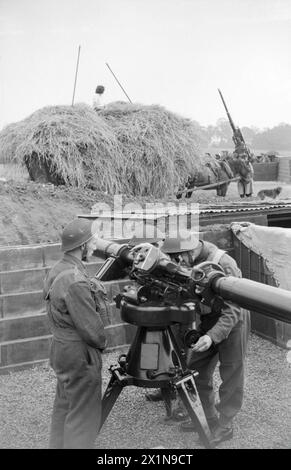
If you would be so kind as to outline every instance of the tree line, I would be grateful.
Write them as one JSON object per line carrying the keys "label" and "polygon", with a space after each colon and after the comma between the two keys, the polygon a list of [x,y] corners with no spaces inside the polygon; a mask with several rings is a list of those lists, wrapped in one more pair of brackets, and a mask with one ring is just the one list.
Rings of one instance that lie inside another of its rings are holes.
{"label": "tree line", "polygon": [[[291,150],[291,125],[286,123],[281,123],[271,128],[261,129],[252,126],[250,127],[241,127],[242,133],[247,144],[252,151],[258,149],[268,151],[272,150],[277,151]],[[231,148],[233,147],[232,132],[228,119],[220,118],[215,125],[211,125],[204,127],[197,123],[200,135],[201,143],[204,147]]]}

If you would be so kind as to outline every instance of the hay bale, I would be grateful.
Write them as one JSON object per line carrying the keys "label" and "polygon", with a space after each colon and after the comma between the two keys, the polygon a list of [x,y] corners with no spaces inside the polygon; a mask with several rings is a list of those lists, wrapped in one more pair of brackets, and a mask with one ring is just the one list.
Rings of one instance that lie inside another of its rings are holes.
{"label": "hay bale", "polygon": [[148,106],[119,102],[108,104],[104,109],[99,111],[99,116],[103,117],[114,131],[119,142],[126,161],[126,176],[128,180],[131,193],[144,196],[149,195],[160,197],[174,193],[187,179],[189,175],[193,175],[204,167],[200,149],[200,126],[195,122],[168,111],[162,107],[157,105]]}
{"label": "hay bale", "polygon": [[46,107],[37,111],[24,120],[6,127],[0,134],[0,161],[21,163],[26,165],[32,179],[43,182],[43,180],[57,184],[67,184],[73,186],[95,188],[114,193],[124,187],[122,179],[124,166],[123,157],[114,134],[104,120],[88,105]]}
{"label": "hay bale", "polygon": [[6,127],[0,134],[0,162],[13,162],[25,164],[33,180],[41,181],[46,180],[55,184],[64,184],[106,191],[111,194],[121,192],[128,195],[162,197],[172,193],[192,175],[203,168],[203,163],[200,150],[200,126],[194,122],[172,113],[157,105],[149,106],[117,102],[108,105],[103,109],[96,112],[87,105],[63,106],[46,107],[37,111],[24,120]]}

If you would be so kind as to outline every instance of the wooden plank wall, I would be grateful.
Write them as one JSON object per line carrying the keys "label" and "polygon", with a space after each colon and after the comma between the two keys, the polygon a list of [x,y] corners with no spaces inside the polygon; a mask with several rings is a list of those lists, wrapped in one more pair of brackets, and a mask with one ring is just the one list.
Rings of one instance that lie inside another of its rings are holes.
{"label": "wooden plank wall", "polygon": [[291,155],[290,157],[280,156],[279,160],[278,177],[278,181],[289,183],[291,182]]}
{"label": "wooden plank wall", "polygon": [[271,162],[269,163],[253,163],[254,173],[254,180],[257,181],[277,181],[278,177],[279,163],[277,162]]}

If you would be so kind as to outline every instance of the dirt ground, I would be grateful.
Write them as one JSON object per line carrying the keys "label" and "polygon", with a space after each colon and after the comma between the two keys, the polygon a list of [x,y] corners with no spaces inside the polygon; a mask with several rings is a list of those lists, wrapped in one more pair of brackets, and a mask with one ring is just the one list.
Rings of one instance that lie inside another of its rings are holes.
{"label": "dirt ground", "polygon": [[[112,205],[114,197],[101,192],[61,186],[57,187],[51,184],[40,184],[29,181],[26,173],[18,168],[0,166],[0,246],[58,242],[63,226],[78,215],[90,213],[93,205],[102,202]],[[215,190],[195,191],[187,202],[194,202],[204,204],[219,204],[237,201],[238,203],[242,200],[238,197],[236,182],[231,182],[226,198],[217,197]],[[275,188],[280,184],[283,188],[281,199],[291,198],[291,185],[270,181],[266,182],[255,182],[255,195],[261,189]],[[123,203],[134,202],[142,203],[155,201],[150,198],[131,198],[124,196]],[[174,195],[158,202],[178,202]],[[254,197],[246,201],[250,202],[258,199]]]}
{"label": "dirt ground", "polygon": [[59,241],[59,236],[63,226],[79,214],[90,212],[92,203],[97,202],[93,196],[84,193],[80,194],[69,189],[63,188],[56,188],[52,185],[45,185],[33,183],[23,183],[9,182],[0,184],[0,196],[1,200],[0,209],[0,245],[16,245],[52,242]]}

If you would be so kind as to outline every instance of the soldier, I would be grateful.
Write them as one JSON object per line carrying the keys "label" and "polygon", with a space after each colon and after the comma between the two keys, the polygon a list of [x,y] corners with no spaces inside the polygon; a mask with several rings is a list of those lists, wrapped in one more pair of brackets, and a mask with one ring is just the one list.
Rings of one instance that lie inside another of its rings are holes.
{"label": "soldier", "polygon": [[239,172],[240,179],[238,181],[238,191],[241,198],[247,197],[251,197],[253,193],[253,182],[254,170],[252,165],[245,154],[239,154],[238,158],[240,171]]}
{"label": "soldier", "polygon": [[[201,336],[197,342],[188,352],[187,366],[192,370],[197,370],[200,374],[195,380],[206,417],[213,434],[213,445],[233,438],[233,428],[232,421],[241,408],[243,399],[244,373],[244,362],[250,323],[249,312],[230,302],[224,301],[224,305],[220,312],[214,312],[207,306],[201,303],[197,305],[197,316],[199,321],[198,330]],[[211,243],[199,240],[197,245],[197,237],[191,236],[187,239],[180,237],[173,239],[166,239],[162,248],[163,252],[169,254],[171,258],[180,264],[189,267],[193,267],[201,262],[208,261],[218,264],[222,267],[226,275],[241,277],[241,273],[234,259]],[[220,403],[215,406],[215,395],[213,387],[213,376],[218,360],[220,364],[219,368],[221,383],[219,390]],[[181,423],[181,431],[195,431],[195,427],[192,421]]]}
{"label": "soldier", "polygon": [[[106,345],[104,328],[98,309],[104,308],[104,296],[98,296],[98,289],[94,285],[94,293],[91,292],[90,281],[84,265],[81,261],[86,261],[96,247],[96,240],[92,231],[92,223],[86,219],[76,219],[67,225],[62,232],[62,250],[64,254],[63,258],[52,267],[44,282],[44,294],[47,301],[47,310],[49,323],[53,336],[50,355],[50,363],[57,376],[57,385],[52,415],[49,448],[92,448],[99,429],[101,417],[101,380],[102,359],[101,354]],[[97,305],[95,299],[100,298]]]}

